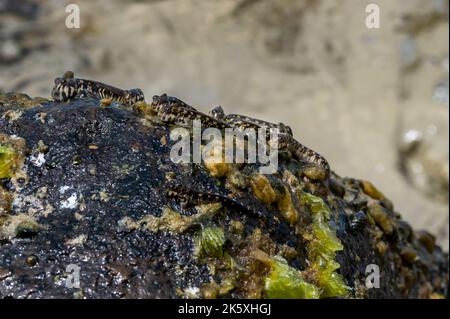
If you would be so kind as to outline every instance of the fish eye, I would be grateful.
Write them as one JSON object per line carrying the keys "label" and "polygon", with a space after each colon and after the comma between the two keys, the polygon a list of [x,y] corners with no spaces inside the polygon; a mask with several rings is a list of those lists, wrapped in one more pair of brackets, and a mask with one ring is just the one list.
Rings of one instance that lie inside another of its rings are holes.
{"label": "fish eye", "polygon": [[74,77],[74,72],[70,71],[66,71],[63,75],[63,79],[73,79]]}

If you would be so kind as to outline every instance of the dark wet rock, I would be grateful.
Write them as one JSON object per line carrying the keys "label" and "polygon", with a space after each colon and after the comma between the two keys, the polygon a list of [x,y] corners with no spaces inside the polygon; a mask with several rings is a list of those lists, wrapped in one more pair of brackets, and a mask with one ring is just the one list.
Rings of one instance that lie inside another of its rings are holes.
{"label": "dark wet rock", "polygon": [[[141,108],[129,109],[114,103],[108,107],[101,106],[99,100],[85,99],[67,103],[56,103],[15,94],[0,94],[0,159],[6,159],[3,168],[5,175],[0,184],[0,297],[27,298],[49,297],[74,298],[264,297],[264,280],[269,273],[267,257],[284,256],[291,267],[302,271],[304,280],[318,287],[319,292],[325,291],[326,282],[317,277],[324,270],[311,268],[310,261],[315,258],[312,247],[333,245],[342,278],[347,292],[337,297],[390,298],[406,298],[448,296],[448,255],[435,245],[432,235],[416,235],[389,205],[383,205],[384,197],[370,184],[351,179],[343,179],[333,174],[332,183],[295,175],[303,164],[292,160],[281,161],[278,174],[265,178],[258,176],[254,166],[226,167],[221,178],[211,176],[211,170],[201,164],[175,165],[169,158],[170,148],[169,127],[153,122]],[[215,204],[183,207],[177,199],[166,197],[167,186],[173,182],[206,192],[231,196],[249,209],[244,211],[236,207]],[[325,237],[317,237],[313,231],[315,206],[319,203],[328,206],[331,213],[324,222],[336,233],[337,239],[325,231]],[[365,287],[366,267],[371,264],[379,265],[381,288],[372,290]],[[67,286],[73,264],[80,268],[80,288]],[[363,226],[351,229],[350,222],[355,214],[367,216]],[[310,203],[304,201],[304,194],[311,194]],[[25,146],[19,153],[18,144]]]}

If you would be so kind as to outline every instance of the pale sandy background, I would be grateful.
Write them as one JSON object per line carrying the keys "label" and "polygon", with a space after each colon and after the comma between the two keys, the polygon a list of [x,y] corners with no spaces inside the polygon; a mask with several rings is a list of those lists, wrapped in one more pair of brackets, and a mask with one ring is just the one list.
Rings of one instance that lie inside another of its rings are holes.
{"label": "pale sandy background", "polygon": [[[448,200],[449,151],[448,56],[448,0],[250,0],[66,1],[0,0],[0,91],[21,91],[33,96],[49,96],[53,79],[69,68],[79,76],[99,80],[124,88],[141,87],[147,97],[164,92],[177,96],[206,112],[213,106],[221,104],[226,111],[247,114],[276,122],[281,121],[291,126],[298,139],[326,156],[337,174],[371,180],[395,203],[396,210],[417,228],[426,228],[437,235],[441,244],[448,249],[449,209]],[[81,30],[70,30],[65,27],[65,4],[79,3],[81,11]],[[369,29],[365,27],[366,7],[370,3],[376,3],[381,9],[381,29]]]}

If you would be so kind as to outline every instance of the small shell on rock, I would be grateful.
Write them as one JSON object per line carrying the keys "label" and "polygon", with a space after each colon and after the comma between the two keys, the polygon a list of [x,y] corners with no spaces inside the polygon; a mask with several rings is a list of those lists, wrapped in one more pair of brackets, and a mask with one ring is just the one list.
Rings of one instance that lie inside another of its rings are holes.
{"label": "small shell on rock", "polygon": [[291,194],[289,190],[286,186],[283,185],[282,193],[281,191],[277,196],[277,204],[278,208],[281,212],[284,217],[290,224],[294,224],[297,222],[298,218],[298,213],[293,203]]}
{"label": "small shell on rock", "polygon": [[9,277],[10,275],[11,277],[11,271],[7,269],[1,268],[0,269],[0,280],[2,280]]}
{"label": "small shell on rock", "polygon": [[379,254],[383,256],[386,252],[388,248],[387,244],[386,243],[386,242],[380,240],[376,243],[376,247]]}
{"label": "small shell on rock", "polygon": [[232,220],[230,224],[231,231],[236,234],[242,234],[244,231],[244,227],[243,223],[237,220]]}
{"label": "small shell on rock", "polygon": [[260,201],[266,205],[269,205],[273,203],[276,199],[276,193],[272,187],[270,183],[270,182],[266,176],[259,174],[255,175],[250,178],[250,185],[255,195]]}
{"label": "small shell on rock", "polygon": [[322,181],[326,179],[327,174],[326,170],[320,167],[310,165],[312,166],[308,166],[302,169],[302,174],[312,181]]}
{"label": "small shell on rock", "polygon": [[38,149],[37,147],[38,152],[46,154],[49,150],[49,147],[46,145],[45,144],[42,140],[39,140],[38,143]]}
{"label": "small shell on rock", "polygon": [[364,192],[365,193],[374,199],[379,200],[383,200],[385,197],[373,184],[367,181],[361,181],[361,185]]}
{"label": "small shell on rock", "polygon": [[418,239],[425,247],[431,254],[434,250],[436,242],[436,240],[435,236],[426,231],[423,230],[421,231],[416,232],[416,235]]}
{"label": "small shell on rock", "polygon": [[377,204],[372,204],[368,206],[368,211],[371,216],[381,228],[385,234],[391,234],[394,230],[392,221],[388,215],[383,207]]}
{"label": "small shell on rock", "polygon": [[31,255],[26,258],[26,261],[27,265],[31,266],[31,267],[36,265],[38,261],[38,259],[35,255]]}
{"label": "small shell on rock", "polygon": [[220,162],[208,161],[204,161],[205,166],[213,177],[219,178],[224,176],[229,172],[230,168],[230,164],[228,163]]}
{"label": "small shell on rock", "polygon": [[283,244],[280,248],[280,255],[285,258],[285,259],[290,260],[294,259],[298,254],[295,248],[287,245],[285,244]]}
{"label": "small shell on rock", "polygon": [[165,174],[165,179],[168,181],[174,180],[176,177],[176,176],[175,172],[170,171]]}
{"label": "small shell on rock", "polygon": [[405,221],[401,220],[396,223],[397,227],[398,233],[404,237],[408,242],[411,242],[413,239],[414,233],[412,227]]}
{"label": "small shell on rock", "polygon": [[227,174],[227,181],[232,185],[239,189],[246,189],[248,186],[248,182],[244,175],[238,170],[236,169],[232,170]]}
{"label": "small shell on rock", "polygon": [[367,224],[368,220],[367,215],[362,211],[358,211],[350,217],[349,223],[351,230],[353,233],[357,233],[364,229],[364,228]]}
{"label": "small shell on rock", "polygon": [[206,299],[216,299],[218,295],[219,289],[220,287],[214,281],[203,286],[200,290],[203,298]]}
{"label": "small shell on rock", "polygon": [[409,246],[406,246],[408,247],[404,247],[401,251],[400,254],[404,262],[411,265],[412,264],[418,259],[417,251],[413,248]]}
{"label": "small shell on rock", "polygon": [[75,165],[80,165],[82,161],[81,158],[81,156],[77,155],[75,155],[72,159],[72,164]]}

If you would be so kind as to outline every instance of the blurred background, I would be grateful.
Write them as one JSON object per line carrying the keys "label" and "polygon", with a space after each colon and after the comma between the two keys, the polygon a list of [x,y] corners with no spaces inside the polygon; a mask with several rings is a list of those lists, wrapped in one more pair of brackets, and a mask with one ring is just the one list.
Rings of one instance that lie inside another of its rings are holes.
{"label": "blurred background", "polygon": [[[173,0],[121,1],[0,0],[0,91],[23,92],[31,96],[49,97],[54,78],[68,69],[74,71],[76,76],[98,80],[123,88],[139,87],[144,90],[148,101],[155,94],[167,93],[178,97],[206,112],[214,106],[222,105],[226,112],[245,114],[275,122],[281,121],[291,126],[297,139],[325,156],[338,174],[372,181],[395,205],[396,210],[416,228],[429,230],[437,236],[440,244],[448,251],[449,211],[449,1],[444,0]],[[77,3],[80,9],[80,29],[66,28],[66,4]],[[366,28],[366,5],[374,2],[380,9],[380,28]]]}

